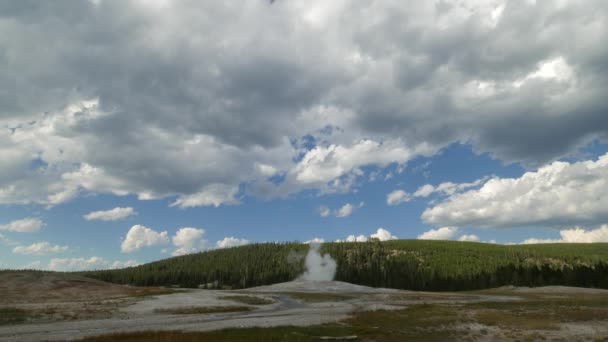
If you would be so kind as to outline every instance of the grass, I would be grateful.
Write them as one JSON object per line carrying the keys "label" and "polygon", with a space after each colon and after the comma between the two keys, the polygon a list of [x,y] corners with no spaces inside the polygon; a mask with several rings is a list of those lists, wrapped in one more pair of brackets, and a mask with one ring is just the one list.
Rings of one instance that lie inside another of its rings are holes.
{"label": "grass", "polygon": [[349,300],[354,298],[354,296],[350,295],[335,293],[323,293],[291,292],[286,292],[282,293],[294,299],[309,303],[327,302],[344,301]]}
{"label": "grass", "polygon": [[227,296],[221,297],[218,299],[234,301],[245,304],[254,305],[268,305],[274,303],[274,301],[270,299],[263,298],[252,296],[243,296],[240,295],[236,296]]}
{"label": "grass", "polygon": [[158,313],[179,315],[198,314],[224,313],[235,312],[243,312],[252,310],[250,307],[242,306],[202,306],[200,307],[181,307],[175,308],[157,309],[154,311]]}
{"label": "grass", "polygon": [[30,314],[28,311],[21,309],[13,307],[4,307],[0,309],[0,325],[6,325],[22,323],[26,321],[29,318]]}

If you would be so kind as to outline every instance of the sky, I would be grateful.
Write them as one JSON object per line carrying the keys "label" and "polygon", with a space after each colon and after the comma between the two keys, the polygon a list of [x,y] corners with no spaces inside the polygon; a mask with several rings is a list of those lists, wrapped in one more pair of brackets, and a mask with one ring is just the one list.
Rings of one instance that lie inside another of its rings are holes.
{"label": "sky", "polygon": [[608,3],[604,0],[439,0],[435,1],[291,0],[262,1],[126,0],[41,1],[0,1],[0,268],[31,268],[64,271],[125,267],[179,255],[258,242],[363,241],[370,239],[443,239],[491,243],[608,242],[608,44]]}

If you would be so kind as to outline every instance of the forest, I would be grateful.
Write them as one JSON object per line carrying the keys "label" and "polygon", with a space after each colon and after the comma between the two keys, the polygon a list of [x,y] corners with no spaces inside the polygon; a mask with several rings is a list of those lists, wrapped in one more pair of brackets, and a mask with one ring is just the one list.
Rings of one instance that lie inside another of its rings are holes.
{"label": "forest", "polygon": [[[484,243],[449,241],[405,240],[381,241],[373,240],[368,242],[324,243],[321,248],[322,253],[329,253],[337,262],[336,280],[362,285],[413,290],[446,291],[484,289],[508,285],[530,286],[560,285],[603,288],[608,288],[608,243],[577,244],[499,245]],[[304,257],[310,246],[292,241],[291,243],[264,243],[210,251],[171,258],[125,269],[82,272],[86,276],[109,282],[142,286],[167,286],[193,288],[244,288],[294,280],[304,271]]]}

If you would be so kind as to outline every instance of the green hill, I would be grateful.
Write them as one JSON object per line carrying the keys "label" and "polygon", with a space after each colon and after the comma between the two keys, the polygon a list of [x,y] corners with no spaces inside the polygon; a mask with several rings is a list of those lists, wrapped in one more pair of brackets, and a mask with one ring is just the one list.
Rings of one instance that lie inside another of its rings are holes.
{"label": "green hill", "polygon": [[[324,243],[321,252],[328,253],[337,261],[338,267],[335,280],[370,286],[433,291],[482,289],[507,285],[528,286],[560,285],[608,288],[608,243],[581,244],[498,245],[482,243],[447,241],[395,240],[385,242],[373,241],[361,243]],[[197,287],[203,283],[210,288],[243,288],[293,280],[304,271],[304,256],[309,247],[299,243],[264,243],[175,257],[125,269],[84,272],[86,276],[110,282],[143,286],[164,286]]]}

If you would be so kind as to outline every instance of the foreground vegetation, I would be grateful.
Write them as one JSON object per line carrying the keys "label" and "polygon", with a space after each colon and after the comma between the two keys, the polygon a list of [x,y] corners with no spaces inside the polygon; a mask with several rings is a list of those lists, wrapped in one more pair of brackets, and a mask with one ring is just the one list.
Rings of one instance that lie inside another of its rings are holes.
{"label": "foreground vegetation", "polygon": [[[603,288],[608,288],[608,243],[584,244],[552,244],[507,246],[481,243],[447,241],[395,240],[383,242],[323,243],[322,251],[331,255],[338,262],[336,280],[371,286],[418,290],[443,291],[484,289],[507,285],[528,286],[561,285]],[[304,258],[309,246],[298,243],[265,243],[205,252],[172,258],[126,269],[85,272],[86,276],[109,282],[142,286],[168,286],[218,288],[244,288],[293,280],[304,271]]]}

